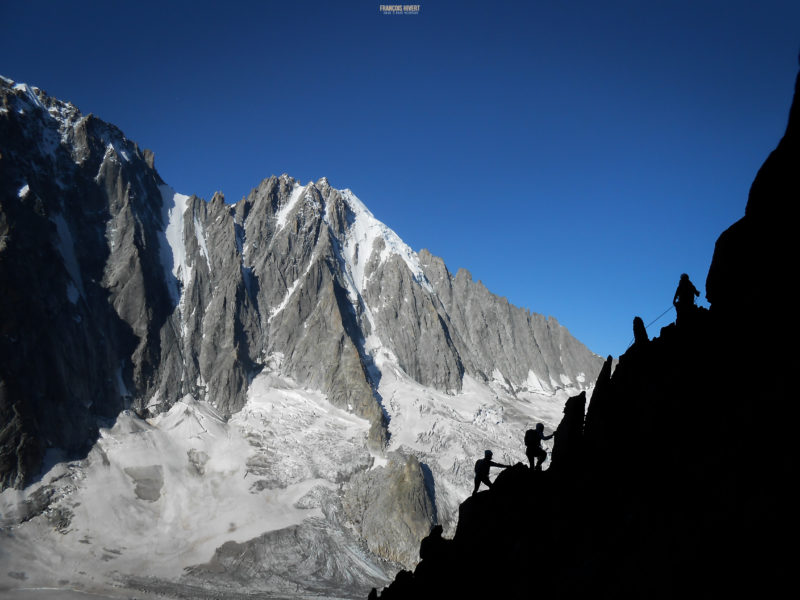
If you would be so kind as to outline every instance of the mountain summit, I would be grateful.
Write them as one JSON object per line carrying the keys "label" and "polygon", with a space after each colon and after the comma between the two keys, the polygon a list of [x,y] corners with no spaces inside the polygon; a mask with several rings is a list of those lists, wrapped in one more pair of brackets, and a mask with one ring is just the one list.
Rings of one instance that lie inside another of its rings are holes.
{"label": "mountain summit", "polygon": [[[490,444],[499,452],[516,453],[521,432],[534,418],[552,425],[568,394],[588,389],[603,363],[555,320],[511,306],[462,270],[452,276],[441,259],[424,250],[416,254],[348,189],[335,190],[325,178],[305,185],[286,175],[265,179],[237,204],[227,204],[220,193],[209,201],[176,192],[156,172],[153,154],[127,139],[119,129],[31,86],[0,78],[0,383],[0,488],[20,488],[23,495],[5,505],[12,523],[36,523],[50,515],[64,536],[100,536],[81,515],[91,489],[115,473],[117,501],[137,513],[158,509],[154,524],[175,511],[176,498],[213,480],[230,489],[231,499],[216,491],[208,496],[223,506],[236,496],[247,507],[254,497],[278,502],[286,518],[262,523],[264,515],[254,508],[254,528],[226,534],[225,511],[190,505],[214,529],[204,555],[182,550],[193,534],[176,534],[163,540],[180,559],[162,576],[173,581],[185,567],[202,579],[227,562],[233,543],[273,549],[287,542],[276,533],[295,526],[335,544],[366,544],[359,585],[376,584],[387,574],[368,560],[380,558],[411,566],[416,560],[416,546],[434,521],[452,528],[458,501],[469,486],[471,457]],[[346,585],[349,567],[339,565],[320,586]],[[325,520],[326,526],[309,526],[303,510]],[[56,484],[52,465],[72,465]],[[155,448],[168,448],[181,459],[172,463]],[[133,537],[148,529],[139,521],[128,530]],[[307,556],[326,557],[320,541]],[[134,431],[159,441],[143,446]],[[235,446],[226,449],[217,442],[223,437]],[[247,483],[229,480],[236,471]],[[65,543],[73,554],[86,549]]]}

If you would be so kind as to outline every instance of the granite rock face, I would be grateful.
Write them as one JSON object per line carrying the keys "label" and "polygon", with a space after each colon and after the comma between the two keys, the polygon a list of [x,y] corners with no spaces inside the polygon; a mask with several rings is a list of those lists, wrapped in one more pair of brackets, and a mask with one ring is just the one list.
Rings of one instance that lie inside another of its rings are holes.
{"label": "granite rock face", "polygon": [[462,268],[453,277],[441,259],[422,249],[419,256],[425,273],[435,292],[433,300],[439,308],[442,326],[465,371],[481,379],[489,380],[498,372],[512,390],[551,392],[559,389],[574,390],[583,389],[599,369],[603,359],[591,353],[552,317],[547,317],[513,306],[504,298],[495,296],[480,282],[474,282],[470,273]]}
{"label": "granite rock face", "polygon": [[[385,581],[385,574],[375,567],[362,540],[346,527],[342,527],[342,505],[332,490],[319,488],[300,500],[303,507],[322,506],[324,515],[306,520],[301,524],[270,532],[243,543],[227,542],[218,548],[209,562],[191,567],[181,581],[178,589],[183,593],[196,588],[198,593],[192,597],[226,597],[238,592],[244,597],[253,594],[254,590],[270,589],[272,593],[293,597],[300,589],[306,594],[333,597],[363,597],[376,583]],[[152,585],[145,584],[140,586],[152,590]]]}
{"label": "granite rock face", "polygon": [[0,79],[0,285],[0,418],[0,486],[20,486],[34,478],[48,449],[57,448],[79,455],[96,439],[98,418],[112,418],[126,407],[145,417],[168,410],[185,393],[206,400],[227,416],[244,406],[249,383],[268,363],[307,387],[323,390],[333,404],[370,420],[369,445],[380,452],[387,439],[386,417],[377,388],[381,375],[372,358],[377,349],[387,350],[406,373],[423,385],[451,392],[460,391],[465,373],[483,381],[499,378],[513,390],[580,391],[599,367],[601,361],[555,321],[511,306],[461,270],[454,278],[440,260],[426,251],[415,254],[348,190],[333,189],[325,178],[305,186],[285,175],[266,179],[235,205],[226,204],[220,193],[208,201],[174,192],[156,173],[153,153],[141,150],[115,127],[33,88]]}
{"label": "granite rock face", "polygon": [[393,455],[386,466],[360,472],[350,480],[343,501],[344,511],[372,552],[395,562],[408,566],[413,566],[417,562],[419,541],[427,535],[436,521],[435,506],[426,482],[422,466],[414,456],[405,457]]}
{"label": "granite rock face", "polygon": [[[186,496],[201,496],[209,512],[192,532],[179,532],[166,541],[191,548],[214,539],[216,551],[169,569],[186,557],[165,559],[158,576],[120,569],[109,576],[137,590],[196,597],[267,590],[276,595],[311,594],[355,598],[385,583],[399,567],[414,568],[419,541],[437,524],[451,527],[464,482],[471,486],[472,453],[486,446],[513,456],[516,432],[528,419],[559,412],[564,395],[585,390],[603,363],[555,321],[511,306],[461,270],[453,277],[442,260],[425,251],[415,253],[349,190],[334,189],[325,178],[303,185],[286,175],[265,179],[237,204],[228,204],[220,192],[208,201],[176,192],[157,174],[153,153],[139,148],[117,128],[29,86],[0,78],[0,490],[23,488],[18,505],[7,490],[0,528],[25,527],[17,541],[42,531],[67,560],[97,561],[97,574],[120,552],[132,559],[136,549],[94,555],[93,539],[105,537],[109,525],[86,516],[87,501],[106,494],[144,519],[125,521],[129,540],[172,526],[172,510],[199,515]],[[256,529],[202,529],[226,511],[263,500],[269,507]],[[0,554],[5,569],[49,586],[49,558],[18,562],[17,550]],[[303,514],[294,520],[271,519],[274,514]]]}
{"label": "granite rock face", "polygon": [[[25,86],[11,86],[5,79],[0,86],[0,161],[3,174],[0,192],[0,356],[0,486],[20,485],[36,473],[47,448],[56,447],[72,452],[83,451],[97,433],[97,418],[112,418],[133,399],[128,389],[147,390],[156,376],[159,332],[170,311],[164,279],[146,277],[158,263],[156,222],[160,208],[155,171],[135,174],[121,155],[135,159],[141,156],[134,144],[127,142],[115,128]],[[112,244],[107,236],[116,227],[126,243]],[[136,179],[136,191],[129,183]]]}

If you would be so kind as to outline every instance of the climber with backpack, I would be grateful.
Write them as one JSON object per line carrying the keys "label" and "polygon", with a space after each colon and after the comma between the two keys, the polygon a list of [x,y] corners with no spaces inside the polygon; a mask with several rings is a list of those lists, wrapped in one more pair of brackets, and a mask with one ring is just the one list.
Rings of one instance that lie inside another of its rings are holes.
{"label": "climber with backpack", "polygon": [[[544,436],[544,425],[538,422],[535,429],[530,429],[526,431],[524,439],[526,447],[526,455],[529,461],[531,469],[542,471],[541,466],[547,457],[547,452],[541,445],[541,441],[550,439],[554,436],[554,432],[548,436]],[[536,463],[534,467],[534,460]]]}
{"label": "climber with backpack", "polygon": [[696,310],[695,297],[699,296],[699,292],[690,280],[688,274],[684,273],[680,276],[679,284],[676,290],[673,300],[673,304],[675,307],[677,316],[676,321],[676,325],[680,325],[683,321],[690,320]]}
{"label": "climber with backpack", "polygon": [[477,494],[480,484],[483,483],[489,488],[493,487],[489,477],[490,468],[493,467],[507,468],[511,465],[496,463],[491,460],[493,455],[491,450],[486,450],[483,459],[478,459],[475,464],[475,485],[472,494],[473,496]]}

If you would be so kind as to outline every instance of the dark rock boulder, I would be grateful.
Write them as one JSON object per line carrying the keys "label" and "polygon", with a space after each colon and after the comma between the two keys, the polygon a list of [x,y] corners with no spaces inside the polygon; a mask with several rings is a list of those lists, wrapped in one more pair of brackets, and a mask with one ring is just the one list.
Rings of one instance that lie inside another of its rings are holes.
{"label": "dark rock boulder", "polygon": [[584,454],[583,443],[583,435],[586,405],[586,393],[582,391],[579,395],[569,398],[565,404],[564,415],[555,432],[555,439],[551,457],[551,463],[550,470],[563,476],[572,474],[581,467],[581,462]]}
{"label": "dark rock boulder", "polygon": [[795,83],[795,93],[785,133],[775,150],[771,153],[758,172],[750,190],[744,217],[721,234],[717,242],[706,282],[706,296],[715,311],[754,317],[764,306],[787,307],[789,297],[786,280],[786,261],[794,251],[794,214],[800,194],[800,178],[796,175],[800,169],[800,74]]}
{"label": "dark rock boulder", "polygon": [[372,552],[389,560],[408,566],[414,565],[417,559],[420,540],[430,532],[436,517],[434,504],[427,487],[421,465],[414,456],[405,457],[393,454],[385,467],[379,467],[356,474],[347,485],[343,503],[345,513]]}

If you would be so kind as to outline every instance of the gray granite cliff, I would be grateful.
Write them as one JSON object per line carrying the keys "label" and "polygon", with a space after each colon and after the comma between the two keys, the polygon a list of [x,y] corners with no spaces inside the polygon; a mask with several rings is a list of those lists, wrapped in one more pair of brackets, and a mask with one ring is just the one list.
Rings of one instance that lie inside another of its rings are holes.
{"label": "gray granite cliff", "polygon": [[145,416],[166,410],[185,393],[208,401],[224,414],[233,414],[244,405],[249,382],[269,361],[304,385],[324,391],[331,402],[371,421],[370,445],[378,450],[386,443],[386,424],[377,387],[380,376],[370,354],[379,346],[389,350],[406,373],[425,386],[456,393],[466,372],[482,381],[500,377],[511,390],[583,389],[602,362],[553,319],[527,312],[494,295],[462,269],[453,277],[440,259],[423,250],[417,256],[349,191],[333,189],[326,179],[304,185],[285,175],[266,179],[235,205],[227,204],[220,193],[208,201],[175,193],[157,174],[152,153],[141,150],[117,128],[26,85],[3,79],[0,86],[0,281],[3,291],[0,303],[0,484],[19,487],[36,474],[49,448],[83,452],[97,434],[97,418],[112,418],[126,406]]}

